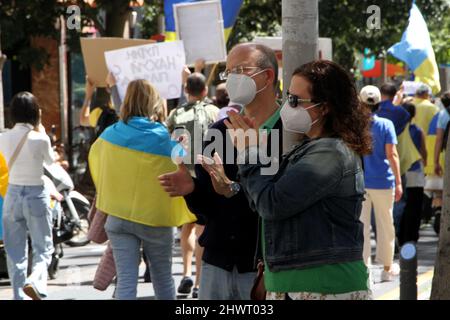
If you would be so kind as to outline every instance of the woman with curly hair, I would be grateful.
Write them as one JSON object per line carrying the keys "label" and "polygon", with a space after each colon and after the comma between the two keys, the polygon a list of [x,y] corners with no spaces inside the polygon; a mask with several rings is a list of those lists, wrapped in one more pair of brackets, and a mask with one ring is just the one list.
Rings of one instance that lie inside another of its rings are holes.
{"label": "woman with curly hair", "polygon": [[[364,195],[364,181],[361,156],[370,153],[371,143],[369,126],[370,116],[369,111],[361,106],[354,83],[349,74],[341,66],[329,61],[315,61],[299,67],[293,74],[286,100],[281,110],[281,116],[285,130],[305,134],[305,139],[283,157],[278,173],[272,176],[261,174],[262,164],[244,164],[239,166],[241,184],[255,209],[261,218],[261,242],[265,268],[264,279],[268,299],[370,299],[369,274],[363,260],[363,224],[359,221]],[[252,121],[244,116],[229,112],[228,128],[238,150],[240,162],[252,159],[259,152],[257,145],[238,136],[244,132],[253,129]],[[245,146],[237,141],[246,141]]]}

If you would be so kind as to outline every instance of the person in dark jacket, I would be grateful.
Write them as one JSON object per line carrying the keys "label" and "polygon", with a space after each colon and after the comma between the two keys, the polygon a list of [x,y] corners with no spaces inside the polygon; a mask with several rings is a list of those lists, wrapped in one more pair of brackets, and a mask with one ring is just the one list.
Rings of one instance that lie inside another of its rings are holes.
{"label": "person in dark jacket", "polygon": [[306,138],[290,152],[284,156],[277,175],[261,175],[262,164],[248,164],[248,160],[258,152],[258,146],[249,142],[244,144],[238,142],[243,133],[253,129],[253,122],[243,115],[229,114],[230,120],[225,122],[239,152],[238,161],[247,163],[238,166],[242,186],[256,211],[262,219],[262,241],[265,265],[264,280],[268,299],[367,299],[372,297],[368,282],[368,270],[363,261],[363,224],[359,221],[364,195],[364,183],[361,156],[370,153],[371,143],[369,127],[369,113],[360,105],[354,83],[348,73],[334,62],[320,60],[306,64],[295,70],[289,87],[288,98],[281,110],[281,117],[285,130],[306,134]]}
{"label": "person in dark jacket", "polygon": [[[172,196],[183,195],[190,210],[195,214],[203,217],[206,221],[204,232],[198,242],[204,247],[203,262],[200,284],[199,299],[215,299],[219,300],[250,299],[250,293],[256,273],[254,257],[256,249],[258,228],[258,216],[250,207],[247,199],[241,187],[237,173],[238,169],[235,160],[237,155],[232,143],[227,136],[223,119],[210,126],[203,149],[208,158],[219,157],[225,161],[224,165],[218,165],[218,172],[215,176],[209,166],[206,171],[199,163],[195,166],[196,178],[191,177],[185,165],[181,164],[178,171],[160,177],[161,186]],[[230,100],[244,106],[243,113],[254,119],[257,126],[270,132],[270,141],[275,139],[274,146],[282,146],[280,140],[281,122],[279,114],[280,109],[276,101],[276,88],[278,81],[278,67],[276,57],[272,50],[263,45],[248,43],[238,45],[232,49],[228,56],[225,72],[221,74],[222,80],[227,80],[226,85]]]}

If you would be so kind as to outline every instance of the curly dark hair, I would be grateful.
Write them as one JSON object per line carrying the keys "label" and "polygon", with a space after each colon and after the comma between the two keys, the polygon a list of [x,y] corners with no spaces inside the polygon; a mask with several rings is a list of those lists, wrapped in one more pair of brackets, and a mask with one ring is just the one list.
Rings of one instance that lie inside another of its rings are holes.
{"label": "curly dark hair", "polygon": [[328,112],[325,116],[323,129],[325,135],[341,138],[347,145],[350,148],[360,155],[366,155],[371,153],[372,149],[372,142],[370,130],[370,124],[371,118],[370,111],[360,103],[355,85],[350,74],[337,64],[331,61],[323,60],[318,60],[303,65],[294,71],[293,76],[300,76],[309,81],[311,85],[309,91],[314,102],[319,102],[328,107]]}

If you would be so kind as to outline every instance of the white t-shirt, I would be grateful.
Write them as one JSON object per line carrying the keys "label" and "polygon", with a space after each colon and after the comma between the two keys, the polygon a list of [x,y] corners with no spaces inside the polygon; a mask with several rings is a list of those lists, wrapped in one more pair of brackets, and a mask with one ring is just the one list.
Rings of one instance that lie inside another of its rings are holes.
{"label": "white t-shirt", "polygon": [[11,170],[9,170],[9,184],[27,186],[44,185],[43,177],[44,173],[43,164],[51,165],[54,161],[54,157],[49,137],[44,133],[34,131],[32,125],[21,123],[17,123],[14,128],[4,133],[0,133],[0,151],[8,163],[21,140],[27,131],[31,130],[26,141],[16,159]]}

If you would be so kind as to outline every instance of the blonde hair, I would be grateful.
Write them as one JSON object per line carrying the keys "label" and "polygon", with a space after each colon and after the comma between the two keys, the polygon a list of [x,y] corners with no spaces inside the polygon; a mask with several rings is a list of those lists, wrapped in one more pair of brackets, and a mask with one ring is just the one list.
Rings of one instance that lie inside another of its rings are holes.
{"label": "blonde hair", "polygon": [[158,93],[152,84],[146,80],[138,79],[140,80],[134,80],[129,83],[126,93],[125,98],[122,105],[120,113],[120,119],[126,123],[127,123],[130,118],[136,116],[141,117],[145,117],[151,120],[154,113],[163,102]]}

